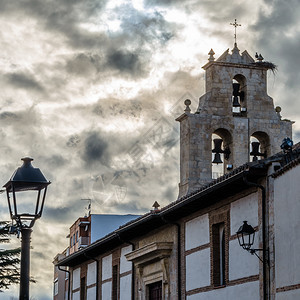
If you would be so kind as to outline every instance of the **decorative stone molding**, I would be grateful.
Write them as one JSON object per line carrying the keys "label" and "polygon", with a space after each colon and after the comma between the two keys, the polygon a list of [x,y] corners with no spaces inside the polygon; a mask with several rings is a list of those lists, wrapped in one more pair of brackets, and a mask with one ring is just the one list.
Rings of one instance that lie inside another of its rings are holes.
{"label": "decorative stone molding", "polygon": [[162,259],[170,257],[171,251],[172,253],[173,243],[171,242],[155,242],[133,251],[125,255],[127,260],[132,261],[135,265],[136,266],[140,268],[146,265],[156,261],[162,260]]}

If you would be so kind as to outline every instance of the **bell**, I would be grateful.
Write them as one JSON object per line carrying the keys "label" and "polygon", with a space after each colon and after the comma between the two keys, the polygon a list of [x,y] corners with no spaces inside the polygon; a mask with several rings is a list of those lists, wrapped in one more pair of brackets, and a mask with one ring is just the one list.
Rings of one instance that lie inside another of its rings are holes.
{"label": "bell", "polygon": [[214,145],[214,149],[211,151],[214,153],[222,153],[222,149],[221,148],[223,140],[218,138],[214,139],[213,138]]}
{"label": "bell", "polygon": [[250,153],[251,156],[253,156],[253,161],[257,161],[258,160],[258,156],[264,155],[263,154],[259,152],[259,148],[260,144],[259,142],[253,142],[251,143],[252,147],[252,151]]}
{"label": "bell", "polygon": [[232,84],[233,90],[233,104],[232,102],[233,107],[240,107],[239,99],[238,98],[240,95],[239,88],[240,90],[240,84],[238,83],[234,83]]}
{"label": "bell", "polygon": [[239,94],[240,84],[238,83],[234,83],[232,84],[233,90],[233,94],[234,96],[238,96]]}
{"label": "bell", "polygon": [[220,153],[215,153],[214,160],[211,162],[215,164],[223,163],[222,159],[221,161]]}
{"label": "bell", "polygon": [[237,96],[233,96],[233,100],[232,105],[234,107],[240,107],[241,105],[240,104]]}
{"label": "bell", "polygon": [[213,138],[214,146],[214,150],[213,148],[212,153],[215,153],[214,160],[211,162],[216,164],[223,163],[220,156],[220,153],[223,153],[223,151],[221,147],[223,142],[223,140],[218,138],[214,139]]}

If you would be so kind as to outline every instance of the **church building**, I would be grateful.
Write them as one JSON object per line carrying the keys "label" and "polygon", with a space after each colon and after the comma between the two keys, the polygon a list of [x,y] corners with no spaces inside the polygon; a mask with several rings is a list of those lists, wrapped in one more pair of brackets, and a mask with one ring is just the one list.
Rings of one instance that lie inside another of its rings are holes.
{"label": "church building", "polygon": [[[242,299],[246,300],[261,299],[291,300],[300,299],[300,258],[299,254],[300,242],[300,184],[300,145],[292,143],[292,122],[281,118],[279,107],[274,108],[273,100],[267,93],[267,71],[275,68],[274,64],[264,61],[260,54],[254,60],[247,51],[241,53],[235,42],[232,52],[228,50],[215,60],[213,49],[209,53],[208,63],[204,64],[206,92],[199,100],[199,105],[195,113],[190,110],[191,100],[185,100],[183,114],[176,119],[180,124],[180,178],[178,198],[165,207],[156,206],[153,210],[123,225],[86,247],[55,261],[56,266],[69,272],[70,287],[63,299],[82,300],[177,300]],[[160,202],[159,196],[152,201]]]}

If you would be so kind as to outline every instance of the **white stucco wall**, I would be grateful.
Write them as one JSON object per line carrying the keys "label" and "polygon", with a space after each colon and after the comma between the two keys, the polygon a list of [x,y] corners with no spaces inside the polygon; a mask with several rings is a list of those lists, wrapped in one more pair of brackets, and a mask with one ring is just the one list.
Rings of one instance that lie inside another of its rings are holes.
{"label": "white stucco wall", "polygon": [[243,221],[248,221],[248,225],[249,224],[254,227],[259,225],[258,224],[258,197],[259,197],[258,193],[254,193],[247,196],[231,203],[230,221],[231,227],[231,235],[235,235],[239,228],[243,223]]}
{"label": "white stucco wall", "polygon": [[87,300],[95,300],[96,298],[96,287],[94,286],[90,288],[87,288]]}
{"label": "white stucco wall", "polygon": [[73,290],[80,287],[80,268],[76,268],[78,269],[73,270],[72,277],[72,290]]}
{"label": "white stucco wall", "polygon": [[108,300],[111,299],[112,293],[112,282],[107,282],[103,284],[102,285],[102,299]]}
{"label": "white stucco wall", "polygon": [[276,294],[276,300],[293,300],[300,299],[300,289],[296,289],[298,290],[292,290],[284,292],[281,292]]}
{"label": "white stucco wall", "polygon": [[93,263],[88,264],[87,273],[87,286],[91,285],[95,283],[96,283],[96,262],[91,262]]}
{"label": "white stucco wall", "polygon": [[209,221],[208,214],[207,214],[200,216],[189,221],[185,224],[185,250],[189,250],[204,244],[209,243]]}
{"label": "white stucco wall", "polygon": [[256,282],[251,282],[243,284],[231,286],[224,288],[217,289],[207,292],[199,293],[194,295],[188,296],[187,295],[187,300],[235,300],[239,299],[248,300],[256,300],[260,299],[259,296],[259,285],[258,281],[254,281]]}
{"label": "white stucco wall", "polygon": [[124,276],[120,278],[120,300],[131,300],[131,273],[130,275]]}
{"label": "white stucco wall", "polygon": [[[233,280],[241,278],[259,274],[259,259],[255,255],[251,255],[248,251],[245,250],[240,247],[237,239],[229,241],[229,280]],[[258,248],[256,242],[252,248]],[[259,240],[256,237],[255,241]]]}
{"label": "white stucco wall", "polygon": [[78,292],[72,293],[72,300],[80,300],[80,291],[76,291]]}
{"label": "white stucco wall", "polygon": [[127,272],[132,270],[132,263],[126,259],[125,255],[133,250],[131,244],[130,246],[124,247],[121,249],[120,266],[120,274]]}
{"label": "white stucco wall", "polygon": [[104,280],[108,279],[112,277],[112,255],[108,255],[108,256],[103,257],[102,262],[102,280]]}
{"label": "white stucco wall", "polygon": [[192,254],[186,256],[186,290],[188,291],[193,289],[202,287],[210,285],[210,248],[206,248],[206,249],[192,253]]}
{"label": "white stucco wall", "polygon": [[[275,268],[276,288],[297,284],[300,282],[300,257],[299,253],[300,245],[300,186],[299,182],[300,174],[300,165],[298,165],[287,171],[282,175],[274,179],[274,229],[275,235],[274,239],[275,247]],[[284,295],[292,295],[297,292],[291,291],[277,294],[278,299],[300,299],[300,296],[296,297],[284,298]]]}

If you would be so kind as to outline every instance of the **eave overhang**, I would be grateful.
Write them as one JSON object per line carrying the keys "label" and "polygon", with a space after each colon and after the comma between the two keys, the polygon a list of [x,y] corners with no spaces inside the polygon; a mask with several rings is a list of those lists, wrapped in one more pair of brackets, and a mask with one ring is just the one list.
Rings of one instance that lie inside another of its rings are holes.
{"label": "eave overhang", "polygon": [[158,211],[153,211],[122,226],[113,232],[90,245],[74,253],[60,261],[55,265],[60,266],[68,266],[72,267],[91,259],[125,243],[128,243],[138,237],[146,234],[153,230],[164,226],[168,223],[173,223],[186,216],[197,211],[210,206],[221,200],[237,194],[250,188],[245,182],[244,178],[252,182],[259,182],[259,180],[267,175],[267,165],[262,163],[254,163],[256,164],[245,165],[237,169],[233,172],[213,181],[208,185],[201,189],[181,198]]}

